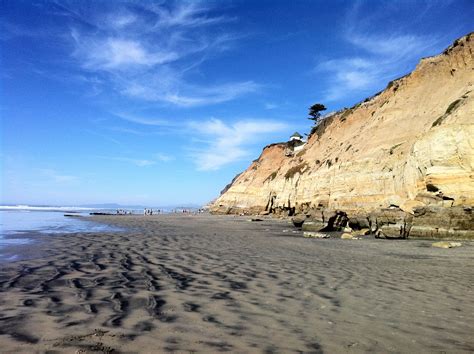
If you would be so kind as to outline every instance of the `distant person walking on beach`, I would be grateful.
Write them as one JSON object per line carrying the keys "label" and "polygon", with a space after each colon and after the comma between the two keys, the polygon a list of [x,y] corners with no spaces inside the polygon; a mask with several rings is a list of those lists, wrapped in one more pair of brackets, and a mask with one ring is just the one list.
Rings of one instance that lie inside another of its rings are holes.
{"label": "distant person walking on beach", "polygon": [[145,208],[144,210],[144,214],[145,216],[148,215],[153,215],[153,209],[149,209]]}

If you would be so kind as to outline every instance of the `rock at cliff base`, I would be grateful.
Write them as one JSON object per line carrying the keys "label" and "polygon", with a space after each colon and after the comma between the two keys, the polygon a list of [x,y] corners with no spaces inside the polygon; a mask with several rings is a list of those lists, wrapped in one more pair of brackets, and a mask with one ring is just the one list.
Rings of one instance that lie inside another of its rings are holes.
{"label": "rock at cliff base", "polygon": [[425,207],[425,205],[423,202],[416,200],[407,200],[400,205],[400,209],[407,213],[414,215],[417,214],[417,210],[422,210],[423,207]]}
{"label": "rock at cliff base", "polygon": [[440,242],[436,242],[432,244],[432,247],[443,248],[445,249],[450,248],[458,247],[462,246],[462,243],[458,242],[442,241]]}
{"label": "rock at cliff base", "polygon": [[292,218],[293,225],[296,227],[302,227],[306,219],[306,216],[304,215],[297,215]]}
{"label": "rock at cliff base", "polygon": [[348,233],[344,233],[341,235],[341,239],[354,239],[354,236]]}
{"label": "rock at cliff base", "polygon": [[310,222],[306,221],[302,226],[302,230],[305,231],[311,231],[316,232],[321,230],[327,225],[321,222]]}
{"label": "rock at cliff base", "polygon": [[304,237],[309,238],[329,238],[330,236],[326,234],[317,232],[304,232],[303,235]]}
{"label": "rock at cliff base", "polygon": [[368,228],[364,228],[360,230],[355,230],[351,233],[355,236],[364,236],[370,233],[370,230]]}
{"label": "rock at cliff base", "polygon": [[393,224],[382,224],[382,226],[377,230],[376,234],[376,238],[389,239],[406,239],[408,236],[406,229],[406,226],[400,221],[399,223]]}

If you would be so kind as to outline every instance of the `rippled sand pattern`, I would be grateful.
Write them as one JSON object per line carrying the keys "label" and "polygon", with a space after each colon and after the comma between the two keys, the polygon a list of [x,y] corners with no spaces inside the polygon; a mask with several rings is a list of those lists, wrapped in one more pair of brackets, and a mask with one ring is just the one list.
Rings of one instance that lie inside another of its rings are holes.
{"label": "rippled sand pattern", "polygon": [[127,216],[98,219],[130,226],[130,231],[117,233],[58,235],[34,246],[43,255],[39,258],[0,265],[0,351],[101,352],[155,352],[177,351],[263,353],[292,352],[330,353],[347,352],[474,352],[474,245],[467,243],[461,248],[445,250],[430,248],[430,241],[388,241],[369,239],[354,241],[335,239],[316,240],[294,237],[293,228],[283,222],[250,222],[243,218],[171,215],[147,217]]}

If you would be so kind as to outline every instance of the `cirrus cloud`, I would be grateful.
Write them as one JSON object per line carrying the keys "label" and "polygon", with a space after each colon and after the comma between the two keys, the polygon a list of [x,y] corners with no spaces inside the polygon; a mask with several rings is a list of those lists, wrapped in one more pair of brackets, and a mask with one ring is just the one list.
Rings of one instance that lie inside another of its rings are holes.
{"label": "cirrus cloud", "polygon": [[251,80],[234,81],[215,83],[195,79],[189,74],[198,71],[203,63],[215,54],[229,49],[240,36],[210,27],[220,23],[234,20],[223,16],[210,16],[211,8],[198,2],[179,2],[167,4],[143,3],[127,9],[114,10],[98,18],[90,17],[86,25],[76,19],[86,17],[87,13],[75,13],[76,20],[71,31],[74,49],[72,54],[82,69],[99,76],[103,82],[115,91],[129,98],[168,104],[173,106],[190,107],[216,104],[233,100],[241,96],[259,91],[262,86]]}
{"label": "cirrus cloud", "polygon": [[421,36],[407,35],[394,35],[382,36],[364,35],[353,32],[345,39],[357,48],[363,50],[364,54],[357,56],[327,60],[319,63],[316,67],[316,71],[328,72],[332,76],[329,80],[324,99],[328,101],[335,101],[357,92],[366,93],[375,91],[377,86],[391,80],[396,76],[404,72],[409,64],[420,57],[420,55],[435,45],[435,41]]}
{"label": "cirrus cloud", "polygon": [[211,170],[217,170],[228,164],[247,158],[251,153],[248,147],[261,139],[263,135],[280,132],[288,128],[286,124],[270,120],[240,120],[234,123],[226,123],[222,120],[213,118],[202,122],[190,122],[188,127],[200,137],[199,144],[200,147],[192,149],[190,155],[193,159],[196,165],[198,170],[206,171]]}

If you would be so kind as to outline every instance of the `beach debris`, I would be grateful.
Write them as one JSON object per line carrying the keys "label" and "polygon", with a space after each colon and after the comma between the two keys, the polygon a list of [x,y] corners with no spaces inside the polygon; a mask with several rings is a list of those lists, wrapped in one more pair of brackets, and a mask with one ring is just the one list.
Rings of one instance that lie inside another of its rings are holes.
{"label": "beach debris", "polygon": [[432,244],[432,247],[443,248],[445,249],[450,248],[458,247],[462,246],[462,244],[461,242],[443,241],[439,241],[441,242],[436,242]]}
{"label": "beach debris", "polygon": [[341,239],[354,239],[354,236],[349,233],[344,233],[341,235]]}
{"label": "beach debris", "polygon": [[253,218],[249,220],[252,222],[259,222],[263,221],[263,219],[257,218]]}
{"label": "beach debris", "polygon": [[348,233],[344,233],[341,235],[341,239],[354,240],[358,240],[362,239],[360,237],[356,237],[356,235]]}
{"label": "beach debris", "polygon": [[318,232],[313,232],[305,231],[303,234],[304,237],[309,238],[328,238],[331,237],[327,234],[322,233]]}

